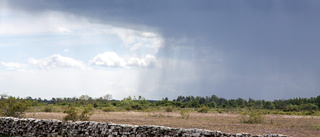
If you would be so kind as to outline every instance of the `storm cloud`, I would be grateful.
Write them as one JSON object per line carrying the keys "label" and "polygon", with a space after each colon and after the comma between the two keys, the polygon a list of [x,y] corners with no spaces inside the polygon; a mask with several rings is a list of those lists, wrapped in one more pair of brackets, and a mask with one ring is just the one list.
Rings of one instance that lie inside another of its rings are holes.
{"label": "storm cloud", "polygon": [[109,1],[99,0],[93,1],[81,0],[73,1],[57,0],[53,1],[33,0],[26,1],[22,0],[1,1],[10,7],[27,14],[38,15],[53,11],[84,17],[91,22],[111,25],[117,27],[154,32],[162,37],[161,46],[156,44],[155,55],[161,67],[139,71],[139,88],[137,92],[142,95],[174,98],[179,95],[189,95],[208,96],[213,94],[227,98],[249,97],[269,100],[274,99],[317,96],[320,90],[320,64],[319,60],[320,42],[319,38],[320,30],[319,1],[308,0],[304,1],[294,0],[241,0],[237,1],[225,0],[206,0],[202,1],[182,0],[173,1],[169,0],[161,1],[138,0],[134,1],[118,0]]}

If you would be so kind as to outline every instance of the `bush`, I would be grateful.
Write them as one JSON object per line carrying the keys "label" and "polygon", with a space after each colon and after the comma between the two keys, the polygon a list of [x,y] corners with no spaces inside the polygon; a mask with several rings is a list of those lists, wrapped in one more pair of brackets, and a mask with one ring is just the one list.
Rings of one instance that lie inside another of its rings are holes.
{"label": "bush", "polygon": [[66,111],[65,109],[64,113],[67,113],[67,116],[64,117],[64,120],[67,121],[69,120],[74,121],[80,120],[83,121],[88,121],[90,117],[92,114],[91,112],[93,111],[93,107],[91,106],[84,108],[84,109],[80,114],[80,116],[77,112],[76,108],[73,106],[69,107]]}
{"label": "bush", "polygon": [[111,106],[105,107],[102,109],[104,112],[112,112],[116,111],[116,107],[112,105]]}
{"label": "bush", "polygon": [[173,107],[169,106],[170,107],[166,107],[165,110],[167,112],[173,112]]}
{"label": "bush", "polygon": [[136,103],[131,106],[133,110],[143,110],[147,109],[147,107],[142,105],[138,103]]}
{"label": "bush", "polygon": [[190,115],[190,111],[187,109],[182,109],[181,111],[180,109],[180,114],[182,119],[189,119]]}
{"label": "bush", "polygon": [[312,110],[307,112],[306,111],[305,115],[316,115],[317,114],[316,111]]}
{"label": "bush", "polygon": [[79,118],[75,107],[71,106],[73,107],[69,107],[66,111],[65,109],[64,113],[67,113],[67,116],[64,117],[65,122],[66,121],[70,120],[73,121],[77,121]]}
{"label": "bush", "polygon": [[25,113],[25,111],[29,108],[28,101],[27,101],[23,99],[17,99],[14,97],[7,97],[9,98],[1,99],[0,102],[0,114],[4,116],[17,117],[18,117]]}
{"label": "bush", "polygon": [[43,109],[44,112],[53,112],[53,107],[51,106],[45,106]]}
{"label": "bush", "polygon": [[252,111],[245,112],[240,116],[241,120],[241,122],[246,123],[254,124],[261,123],[264,121],[265,115],[260,112],[256,112],[251,110]]}
{"label": "bush", "polygon": [[90,117],[93,113],[92,114],[93,108],[94,107],[86,107],[81,113],[79,117],[79,120],[84,121],[88,121]]}
{"label": "bush", "polygon": [[133,109],[131,105],[127,105],[125,106],[122,107],[127,111],[129,111],[133,110]]}
{"label": "bush", "polygon": [[202,108],[198,109],[198,112],[201,113],[209,113],[207,112],[211,109],[208,107],[200,107]]}

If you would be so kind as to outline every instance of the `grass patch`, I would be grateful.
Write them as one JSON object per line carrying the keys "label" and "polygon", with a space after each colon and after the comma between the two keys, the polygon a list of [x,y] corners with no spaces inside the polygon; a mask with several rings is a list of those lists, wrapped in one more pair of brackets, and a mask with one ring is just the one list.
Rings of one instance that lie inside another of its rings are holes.
{"label": "grass patch", "polygon": [[262,123],[264,120],[265,119],[265,115],[259,111],[256,111],[251,110],[243,112],[240,116],[240,120],[242,123],[257,124]]}
{"label": "grass patch", "polygon": [[313,125],[314,129],[316,130],[320,130],[320,124],[317,124]]}
{"label": "grass patch", "polygon": [[169,106],[165,108],[165,112],[173,112],[174,108],[171,106]]}
{"label": "grass patch", "polygon": [[190,118],[190,114],[191,114],[190,110],[186,109],[181,109],[180,112],[180,117],[183,119],[189,119]]}
{"label": "grass patch", "polygon": [[160,113],[152,113],[154,114],[150,114],[147,116],[152,117],[162,118],[167,117],[171,117],[171,116]]}

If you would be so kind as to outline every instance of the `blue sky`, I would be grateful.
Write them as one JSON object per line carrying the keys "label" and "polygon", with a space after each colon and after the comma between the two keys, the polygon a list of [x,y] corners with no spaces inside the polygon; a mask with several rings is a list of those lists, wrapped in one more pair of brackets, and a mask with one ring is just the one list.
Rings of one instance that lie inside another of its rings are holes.
{"label": "blue sky", "polygon": [[0,0],[0,93],[23,97],[29,96],[46,98],[59,97],[72,97],[87,94],[93,97],[100,97],[106,94],[112,94],[114,99],[121,99],[128,96],[143,96],[148,99],[160,99],[164,97],[175,98],[180,95],[206,96],[215,95],[226,98],[249,98],[270,100],[318,96],[320,92],[320,65],[319,58],[320,42],[319,38],[320,30],[319,2],[311,0],[302,1],[294,0],[245,0],[234,1],[228,0],[200,1],[148,1],[144,0],[132,1],[108,1],[98,0],[93,2],[84,0],[72,1],[57,0],[53,1],[32,0],[28,1],[18,0]]}

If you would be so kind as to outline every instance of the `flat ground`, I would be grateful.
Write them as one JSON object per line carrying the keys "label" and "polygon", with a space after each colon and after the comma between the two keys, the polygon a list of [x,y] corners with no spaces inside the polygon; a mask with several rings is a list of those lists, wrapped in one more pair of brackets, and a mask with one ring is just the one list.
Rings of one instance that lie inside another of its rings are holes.
{"label": "flat ground", "polygon": [[[229,133],[249,133],[253,135],[260,134],[283,134],[298,137],[318,137],[320,134],[320,116],[310,116],[276,115],[267,115],[263,123],[259,124],[248,124],[240,122],[239,114],[219,113],[202,113],[192,112],[189,119],[182,119],[180,113],[176,112],[100,112],[96,112],[90,117],[90,121],[103,122],[110,122],[120,124],[143,125],[153,125],[166,126],[176,128],[185,128],[189,129],[192,128],[205,129],[214,131],[216,130]],[[60,113],[33,112],[31,113],[26,113],[24,117],[42,119],[57,119],[62,120],[66,114]]]}

